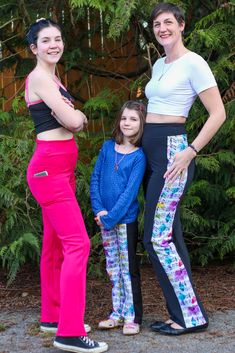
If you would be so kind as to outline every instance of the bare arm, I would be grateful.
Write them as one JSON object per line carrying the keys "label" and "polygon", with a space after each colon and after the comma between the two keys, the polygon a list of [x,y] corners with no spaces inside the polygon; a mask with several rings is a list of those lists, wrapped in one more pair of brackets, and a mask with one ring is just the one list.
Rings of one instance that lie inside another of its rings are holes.
{"label": "bare arm", "polygon": [[[209,142],[219,129],[225,120],[225,111],[219,91],[217,87],[212,87],[200,93],[199,97],[209,114],[209,116],[206,122],[198,135],[192,143],[192,144],[198,152]],[[174,181],[180,173],[185,171],[188,167],[191,161],[197,154],[189,147],[175,155],[174,163],[167,171],[164,175],[164,178],[166,178],[170,181]]]}
{"label": "bare arm", "polygon": [[75,109],[70,105],[66,103],[58,89],[56,83],[46,75],[42,75],[37,73],[30,77],[30,88],[34,94],[44,101],[52,110],[55,117],[62,125],[71,131],[79,131],[83,128],[83,124],[87,122],[86,116],[80,111]]}
{"label": "bare arm", "polygon": [[198,135],[192,143],[198,152],[210,141],[219,129],[225,120],[226,116],[225,115],[225,111],[219,91],[217,87],[213,87],[204,91],[199,94],[199,97],[209,114],[209,117]]}

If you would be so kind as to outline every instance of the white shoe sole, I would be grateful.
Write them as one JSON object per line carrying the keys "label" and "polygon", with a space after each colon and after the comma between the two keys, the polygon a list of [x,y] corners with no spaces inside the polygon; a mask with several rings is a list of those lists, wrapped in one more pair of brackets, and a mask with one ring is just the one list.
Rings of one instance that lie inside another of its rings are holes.
{"label": "white shoe sole", "polygon": [[140,333],[140,330],[136,331],[123,331],[123,335],[127,335],[125,336],[131,335],[135,335]]}
{"label": "white shoe sole", "polygon": [[53,346],[62,350],[71,352],[80,353],[99,353],[104,352],[108,350],[108,346],[106,343],[102,342],[102,346],[98,347],[90,348],[81,348],[73,346],[71,346],[59,343],[59,342],[54,341]]}
{"label": "white shoe sole", "polygon": [[[47,332],[50,333],[55,333],[57,332],[57,328],[48,327],[40,326],[40,331],[47,333]],[[84,326],[86,333],[89,333],[91,331],[91,327],[87,324],[84,325]]]}
{"label": "white shoe sole", "polygon": [[48,327],[40,326],[40,331],[43,332],[48,333],[46,332],[51,333],[56,333],[57,332],[57,328],[51,327],[52,328]]}

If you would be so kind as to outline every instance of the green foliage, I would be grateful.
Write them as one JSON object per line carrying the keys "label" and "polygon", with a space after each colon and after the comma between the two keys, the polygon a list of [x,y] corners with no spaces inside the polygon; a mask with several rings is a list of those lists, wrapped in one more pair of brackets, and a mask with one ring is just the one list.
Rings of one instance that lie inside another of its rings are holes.
{"label": "green foliage", "polygon": [[76,185],[76,194],[83,216],[88,233],[91,243],[91,247],[90,256],[88,264],[88,273],[95,277],[96,276],[103,276],[105,261],[100,231],[94,220],[94,215],[91,207],[90,194],[90,179],[97,156],[100,148],[103,142],[103,134],[97,133],[99,134],[91,134],[89,137],[87,133],[79,136],[79,143],[80,159],[77,166],[76,175],[77,184]]}
{"label": "green foliage", "polygon": [[[89,117],[94,117],[94,113],[98,113],[98,114],[102,113],[106,113],[108,116],[112,110],[116,107],[119,100],[117,96],[110,89],[106,88],[105,88],[99,92],[96,96],[91,98],[84,104],[83,109],[88,113],[90,113]],[[97,116],[100,117],[100,115]]]}
{"label": "green foliage", "polygon": [[76,7],[82,7],[87,6],[98,10],[102,10],[104,12],[104,16],[106,24],[109,25],[109,32],[108,36],[113,38],[117,37],[125,30],[129,27],[130,18],[138,2],[137,0],[118,0],[115,5],[112,1],[102,0],[104,1],[96,0],[70,0],[71,5],[75,8]]}
{"label": "green foliage", "polygon": [[[235,226],[234,222],[235,218],[234,192],[235,176],[234,172],[235,160],[234,149],[230,149],[234,144],[234,115],[228,114],[226,121],[216,136],[197,158],[196,162],[197,166],[195,180],[192,184],[185,198],[181,209],[182,213],[182,218],[186,240],[191,251],[192,260],[205,266],[210,261],[214,259],[222,259],[232,256],[235,250]],[[192,139],[195,133],[195,124],[189,125],[189,131]],[[232,104],[234,110],[234,102],[230,104],[230,110]],[[193,126],[194,130],[190,130]]]}
{"label": "green foliage", "polygon": [[103,248],[102,243],[100,231],[98,232],[92,236],[91,241],[91,253],[88,264],[88,274],[93,277],[103,277],[104,273],[105,263],[105,257]]}
{"label": "green foliage", "polygon": [[2,323],[0,323],[0,332],[4,332],[6,330],[6,326]]}
{"label": "green foliage", "polygon": [[[0,70],[13,67],[16,75],[25,76],[33,66],[33,60],[29,57],[25,58],[25,34],[30,23],[38,17],[51,17],[63,24],[67,49],[62,64],[66,70],[72,69],[79,71],[79,78],[72,88],[73,95],[85,103],[83,108],[91,121],[90,130],[79,134],[80,161],[77,170],[77,195],[92,244],[89,272],[93,274],[100,274],[104,264],[104,258],[99,230],[94,221],[90,203],[89,190],[89,182],[96,156],[103,141],[109,137],[114,115],[127,96],[135,98],[137,91],[142,90],[140,98],[144,99],[143,88],[151,75],[148,64],[162,54],[162,49],[154,40],[151,28],[145,25],[154,6],[161,1],[149,0],[120,0],[116,1],[102,0],[63,0],[56,3],[52,0],[32,1],[1,0],[0,37],[4,54],[0,61]],[[204,265],[213,260],[220,260],[231,257],[235,249],[234,221],[235,217],[234,201],[235,197],[234,181],[235,107],[233,90],[226,101],[227,120],[218,133],[197,158],[197,168],[195,178],[182,204],[181,210],[185,236],[194,261]],[[9,280],[13,280],[20,266],[27,262],[38,263],[38,252],[41,241],[41,221],[40,210],[30,193],[26,183],[25,172],[34,147],[34,139],[33,126],[25,110],[25,106],[21,94],[14,99],[11,112],[0,112],[0,255],[0,262],[8,269]],[[208,62],[217,80],[222,96],[231,88],[234,80],[234,1],[183,1],[171,0],[184,9],[186,18],[185,41],[187,47],[203,56]],[[208,116],[201,104],[198,100],[192,108],[186,125],[190,142],[197,135]],[[111,72],[109,59],[114,62],[119,58],[114,48],[119,47],[121,54],[129,40],[133,49],[130,55],[134,63],[134,70],[129,77],[130,65],[122,64],[123,72]],[[104,20],[105,50],[88,45],[88,37],[99,36],[101,31],[100,10]],[[94,82],[97,77],[111,77],[109,82],[96,96],[92,95],[91,75]],[[88,87],[90,99],[84,99],[77,94],[84,85]],[[113,91],[112,86],[113,79],[120,80],[122,89]],[[141,237],[143,234],[143,212],[139,216]],[[142,211],[145,205],[142,190],[139,196]],[[88,7],[92,26],[89,31],[87,27]],[[93,124],[100,122],[99,129]]]}
{"label": "green foliage", "polygon": [[4,112],[0,112],[1,135],[0,136],[0,161],[1,165],[0,178],[0,259],[3,266],[7,268],[8,272],[8,283],[12,282],[21,266],[28,262],[38,262],[40,249],[39,241],[40,221],[40,216],[38,208],[31,196],[26,184],[26,171],[28,162],[33,149],[33,143],[31,135],[32,127],[31,120],[21,115],[20,111],[23,105],[22,101],[22,97],[17,97],[13,103],[14,110],[17,114],[13,112],[8,113]]}
{"label": "green foliage", "polygon": [[8,271],[8,284],[10,284],[15,278],[19,269],[27,262],[34,262],[39,260],[40,249],[40,245],[38,239],[35,234],[29,233],[23,233],[19,238],[4,246],[0,247],[0,256],[2,263],[3,267],[6,267]]}

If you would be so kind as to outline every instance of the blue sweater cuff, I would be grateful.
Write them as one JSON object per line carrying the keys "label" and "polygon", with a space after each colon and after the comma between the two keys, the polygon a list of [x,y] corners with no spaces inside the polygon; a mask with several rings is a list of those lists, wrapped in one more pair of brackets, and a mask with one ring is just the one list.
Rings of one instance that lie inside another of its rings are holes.
{"label": "blue sweater cuff", "polygon": [[111,219],[110,219],[109,215],[103,215],[105,216],[101,216],[100,218],[102,225],[103,223],[104,229],[109,230],[115,227],[116,223]]}

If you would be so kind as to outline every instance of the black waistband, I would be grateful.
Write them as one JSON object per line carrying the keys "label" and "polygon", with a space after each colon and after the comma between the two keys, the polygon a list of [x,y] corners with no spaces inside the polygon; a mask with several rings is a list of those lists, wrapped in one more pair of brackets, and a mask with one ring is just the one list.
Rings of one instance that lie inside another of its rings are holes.
{"label": "black waistband", "polygon": [[161,135],[161,136],[165,135],[168,136],[173,135],[171,136],[177,135],[186,134],[185,124],[179,123],[145,123],[144,128],[144,133],[151,134],[156,136]]}

